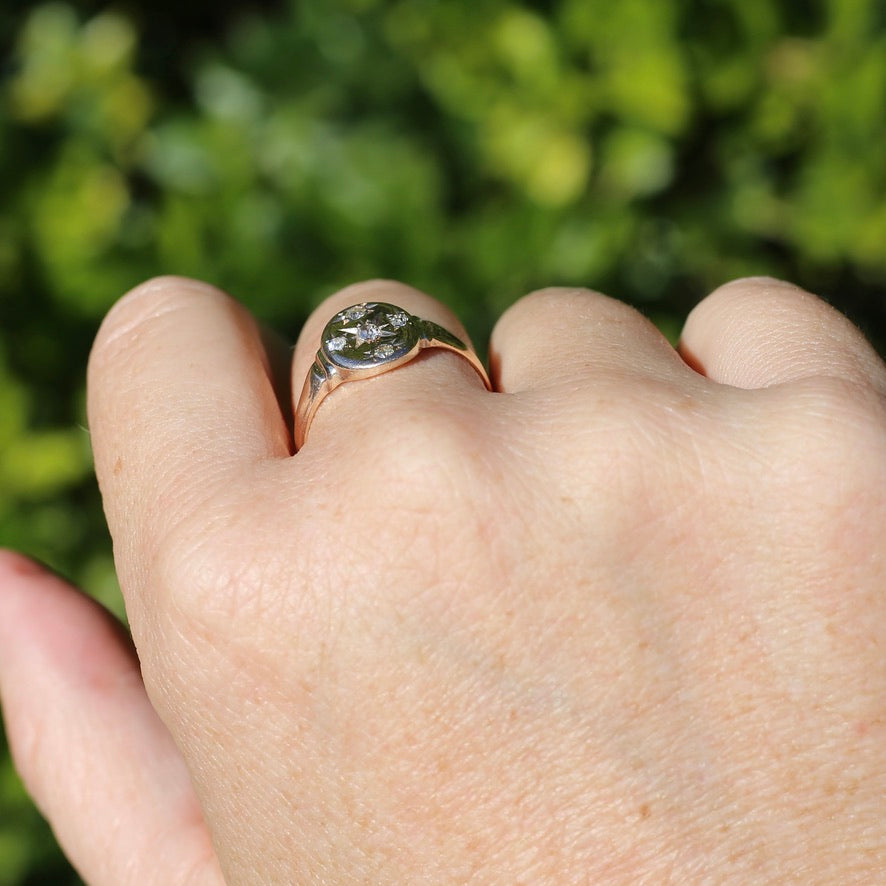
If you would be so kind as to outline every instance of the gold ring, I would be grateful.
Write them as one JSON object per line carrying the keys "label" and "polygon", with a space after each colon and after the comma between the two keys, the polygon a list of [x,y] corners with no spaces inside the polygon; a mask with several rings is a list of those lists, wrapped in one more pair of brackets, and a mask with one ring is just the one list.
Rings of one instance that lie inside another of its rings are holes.
{"label": "gold ring", "polygon": [[302,447],[316,412],[326,396],[343,383],[373,377],[400,367],[414,359],[425,348],[440,348],[455,352],[465,358],[479,375],[488,390],[492,389],[488,375],[479,358],[464,342],[437,324],[412,315],[400,307],[382,302],[365,302],[342,310],[327,323],[321,338],[321,344],[307,377],[296,408],[295,425],[295,449]]}

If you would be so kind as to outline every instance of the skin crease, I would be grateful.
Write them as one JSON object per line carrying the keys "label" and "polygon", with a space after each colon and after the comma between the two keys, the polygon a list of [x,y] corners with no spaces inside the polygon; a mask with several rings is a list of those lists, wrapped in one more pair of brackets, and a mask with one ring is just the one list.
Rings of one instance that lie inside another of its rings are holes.
{"label": "skin crease", "polygon": [[323,884],[378,883],[871,884],[886,870],[886,668],[882,648],[886,618],[886,368],[856,328],[822,301],[788,284],[763,278],[734,281],[703,300],[688,319],[678,354],[639,313],[586,290],[545,290],[520,300],[498,323],[491,343],[492,394],[459,356],[432,351],[400,370],[340,388],[321,406],[304,449],[292,455],[289,389],[298,394],[327,318],[363,299],[389,301],[465,335],[445,306],[401,284],[375,280],[340,292],[316,309],[281,377],[281,351],[237,303],[202,283],[160,277],[121,299],[100,330],[89,367],[89,418],[99,478],[138,658],[92,602],[15,554],[0,555],[0,691],[16,765],[71,858],[89,883]]}

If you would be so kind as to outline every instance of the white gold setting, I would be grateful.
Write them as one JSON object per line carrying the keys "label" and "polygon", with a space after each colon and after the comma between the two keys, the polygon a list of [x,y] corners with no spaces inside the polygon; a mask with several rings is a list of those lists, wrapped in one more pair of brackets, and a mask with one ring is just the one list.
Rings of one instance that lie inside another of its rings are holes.
{"label": "white gold setting", "polygon": [[400,308],[384,303],[371,302],[353,306],[338,313],[329,322],[324,330],[321,341],[321,348],[335,365],[347,368],[366,368],[379,362],[394,359],[408,352],[415,344],[418,338],[418,331],[411,322],[412,318]]}

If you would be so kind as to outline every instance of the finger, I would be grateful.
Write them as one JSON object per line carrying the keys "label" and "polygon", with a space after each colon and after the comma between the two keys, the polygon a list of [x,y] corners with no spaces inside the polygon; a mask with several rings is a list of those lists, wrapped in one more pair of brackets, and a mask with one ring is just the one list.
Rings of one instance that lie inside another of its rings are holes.
{"label": "finger", "polygon": [[654,324],[628,305],[590,290],[569,288],[550,288],[533,293],[521,299],[505,312],[494,329],[490,347],[493,382],[497,390],[513,393],[528,389],[576,384],[597,379],[602,375],[649,376],[684,379],[690,375],[674,350]]}
{"label": "finger", "polygon": [[688,317],[682,334],[680,349],[687,363],[712,380],[737,387],[753,389],[809,377],[830,376],[886,390],[886,368],[862,334],[847,318],[820,299],[791,284],[766,277],[738,279],[721,287],[698,304]]}
{"label": "finger", "polygon": [[99,885],[184,883],[219,884],[223,882],[185,765],[145,694],[133,648],[118,623],[96,603],[30,561],[9,552],[0,552],[0,693],[12,756],[28,791],[51,824],[62,848],[87,883]]}
{"label": "finger", "polygon": [[[441,349],[429,349],[408,364],[396,370],[351,384],[342,384],[324,400],[310,428],[310,440],[335,438],[343,426],[352,430],[367,424],[360,419],[368,414],[390,415],[390,405],[407,401],[415,409],[440,407],[457,402],[459,408],[470,409],[468,402],[476,402],[487,393],[481,379],[467,360],[455,353]],[[311,365],[319,348],[322,331],[334,314],[347,307],[369,301],[390,303],[426,320],[436,323],[470,345],[467,332],[452,311],[432,297],[401,283],[385,280],[373,280],[352,285],[330,296],[308,318],[297,343],[293,361],[292,389],[294,398],[299,398]]]}
{"label": "finger", "polygon": [[287,450],[291,450],[291,442],[288,438],[289,430],[292,426],[293,417],[292,412],[291,373],[292,346],[275,330],[261,322],[259,326],[262,344],[267,355],[268,367],[268,374],[273,387],[281,417],[287,438],[286,442]]}
{"label": "finger", "polygon": [[196,281],[170,277],[152,280],[129,293],[114,306],[101,327],[90,358],[88,376],[88,410],[96,468],[110,528],[121,557],[117,557],[124,589],[129,585],[128,575],[149,557],[160,540],[180,521],[251,467],[265,459],[286,457],[291,449],[290,438],[275,391],[275,376],[264,342],[266,336],[244,308],[220,291]]}

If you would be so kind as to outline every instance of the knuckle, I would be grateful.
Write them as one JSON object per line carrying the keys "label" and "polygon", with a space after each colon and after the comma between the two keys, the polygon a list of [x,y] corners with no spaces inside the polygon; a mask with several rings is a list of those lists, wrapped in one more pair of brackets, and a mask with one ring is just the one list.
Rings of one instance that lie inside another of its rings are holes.
{"label": "knuckle", "polygon": [[837,442],[845,442],[858,436],[875,438],[882,436],[886,422],[886,398],[869,385],[846,376],[815,376],[793,384],[791,394],[791,408],[796,420],[808,428]]}
{"label": "knuckle", "polygon": [[782,452],[781,474],[787,481],[798,500],[811,504],[810,499],[816,504],[818,512],[824,519],[832,520],[835,514],[846,516],[864,510],[864,503],[870,503],[871,495],[879,496],[886,481],[886,398],[868,386],[845,378],[819,377],[792,384],[789,400],[780,403],[779,439]]}
{"label": "knuckle", "polygon": [[709,299],[729,301],[735,299],[742,300],[749,297],[785,298],[793,300],[800,299],[817,299],[809,293],[792,283],[781,279],[763,275],[736,278],[721,285],[710,294]]}
{"label": "knuckle", "polygon": [[574,335],[577,326],[596,331],[604,327],[609,334],[617,334],[622,331],[630,335],[643,327],[652,327],[651,322],[630,305],[594,290],[574,287],[552,287],[535,291],[515,302],[502,316],[493,333],[493,341],[503,342],[512,337],[526,342],[537,341],[542,329],[549,335]]}
{"label": "knuckle", "polygon": [[762,290],[767,289],[785,289],[795,291],[800,291],[797,286],[789,281],[767,275],[746,275],[729,280],[714,291],[721,292],[740,291],[752,289]]}
{"label": "knuckle", "polygon": [[[309,573],[313,565],[304,550],[323,543],[301,524],[297,535],[280,526],[279,507],[270,512],[232,496],[218,494],[197,513],[180,522],[156,543],[146,569],[147,597],[151,602],[151,659],[144,673],[145,682],[163,692],[166,682],[180,680],[182,675],[171,673],[169,662],[246,656],[257,660],[282,652],[276,643],[309,648],[317,623],[315,602],[326,586]],[[210,674],[203,675],[210,684],[216,677]]]}
{"label": "knuckle", "polygon": [[369,296],[376,297],[383,295],[395,294],[402,291],[415,292],[408,285],[396,280],[384,278],[372,278],[351,284],[331,296],[330,299],[342,300],[350,297],[358,301],[367,300]]}
{"label": "knuckle", "polygon": [[228,638],[237,619],[248,621],[262,605],[263,576],[267,569],[261,559],[249,555],[241,543],[248,536],[232,525],[223,529],[215,528],[209,529],[205,526],[182,528],[158,545],[150,565],[150,579],[157,612],[164,623],[175,626],[176,634],[186,625],[192,636],[211,636],[217,633]]}
{"label": "knuckle", "polygon": [[589,298],[607,298],[600,293],[585,287],[552,286],[540,288],[531,292],[524,298],[546,306],[554,307],[558,305],[570,305],[576,301]]}
{"label": "knuckle", "polygon": [[819,309],[824,307],[824,303],[816,296],[790,282],[767,276],[748,276],[735,279],[721,285],[695,306],[687,319],[687,326],[694,324],[701,316],[728,319],[734,316],[747,317],[756,317],[755,311],[760,307],[765,306],[767,317],[779,317],[783,314],[785,321],[795,317],[799,308]]}
{"label": "knuckle", "polygon": [[93,362],[100,361],[105,357],[127,349],[137,340],[142,329],[146,326],[176,312],[196,299],[215,300],[228,297],[208,284],[187,278],[172,276],[158,276],[139,285],[121,297],[106,315],[97,335],[91,358]]}
{"label": "knuckle", "polygon": [[613,302],[619,304],[609,297],[590,289],[578,287],[546,287],[532,292],[519,299],[504,313],[503,318],[510,322],[527,314],[535,318],[539,313],[554,316],[572,316],[593,304]]}

